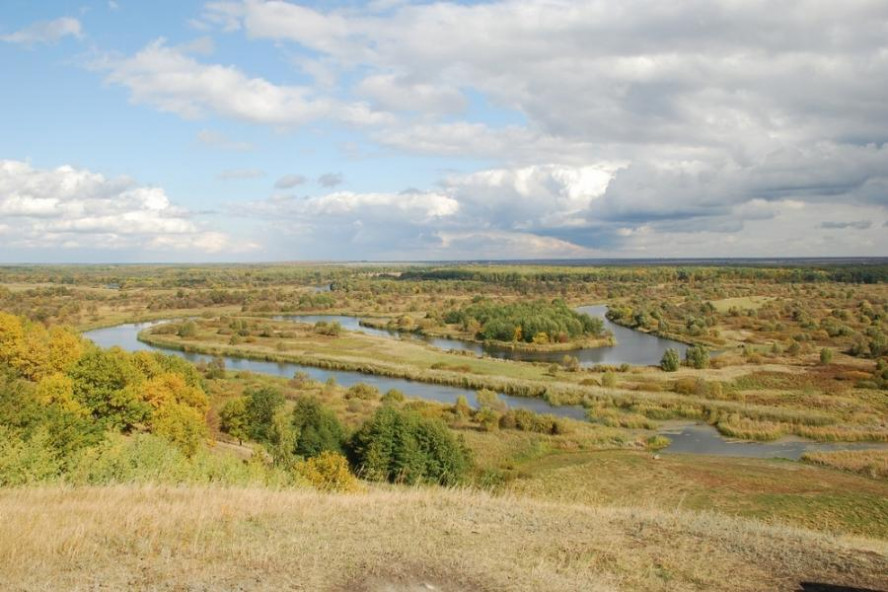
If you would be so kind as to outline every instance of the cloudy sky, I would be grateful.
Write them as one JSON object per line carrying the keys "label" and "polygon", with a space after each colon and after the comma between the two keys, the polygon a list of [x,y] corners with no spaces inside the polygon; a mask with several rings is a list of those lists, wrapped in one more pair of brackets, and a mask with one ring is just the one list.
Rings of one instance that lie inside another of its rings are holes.
{"label": "cloudy sky", "polygon": [[0,262],[515,259],[520,258],[794,256],[888,256],[888,3],[884,0],[595,0],[410,1],[398,0],[293,2],[251,0],[216,2],[105,0],[50,1],[2,0],[0,18]]}

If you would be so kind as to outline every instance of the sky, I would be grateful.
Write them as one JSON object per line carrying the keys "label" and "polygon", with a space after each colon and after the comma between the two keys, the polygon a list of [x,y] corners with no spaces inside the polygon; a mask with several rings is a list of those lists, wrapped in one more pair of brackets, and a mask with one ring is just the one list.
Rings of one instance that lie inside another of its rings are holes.
{"label": "sky", "polygon": [[515,0],[450,2],[393,0],[300,2],[268,1],[0,0],[0,262],[138,262],[888,256],[888,3],[884,0]]}

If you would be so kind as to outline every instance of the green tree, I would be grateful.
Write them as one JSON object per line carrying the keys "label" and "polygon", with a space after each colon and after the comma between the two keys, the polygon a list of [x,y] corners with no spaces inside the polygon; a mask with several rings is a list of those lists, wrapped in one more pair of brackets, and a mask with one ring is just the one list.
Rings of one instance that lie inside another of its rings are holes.
{"label": "green tree", "polygon": [[242,444],[244,440],[249,439],[249,419],[247,413],[247,398],[240,397],[226,402],[220,412],[220,427],[222,431],[237,439]]}
{"label": "green tree", "polygon": [[347,445],[350,459],[358,474],[370,479],[409,483],[428,482],[451,484],[459,482],[470,465],[468,452],[464,445],[453,436],[441,420],[425,418],[415,413],[401,410],[391,406],[383,406],[352,436]]}
{"label": "green tree", "polygon": [[265,443],[270,443],[271,431],[276,410],[283,405],[285,400],[281,392],[273,387],[262,387],[247,392],[246,413],[250,438],[258,442]]}
{"label": "green tree", "polygon": [[94,418],[107,422],[117,428],[128,431],[136,425],[146,421],[151,416],[151,406],[140,397],[139,388],[144,381],[144,377],[130,361],[126,353],[116,348],[105,350],[94,348],[82,356],[70,371],[74,399],[91,411]]}
{"label": "green tree", "polygon": [[680,359],[678,351],[672,348],[668,348],[665,352],[660,362],[660,366],[663,371],[670,372],[674,372],[678,370],[680,366]]}
{"label": "green tree", "polygon": [[315,457],[325,451],[342,453],[345,439],[345,431],[334,413],[329,409],[324,407],[316,398],[303,396],[297,400],[292,417],[292,425],[297,435],[294,448],[295,454],[307,458]]}

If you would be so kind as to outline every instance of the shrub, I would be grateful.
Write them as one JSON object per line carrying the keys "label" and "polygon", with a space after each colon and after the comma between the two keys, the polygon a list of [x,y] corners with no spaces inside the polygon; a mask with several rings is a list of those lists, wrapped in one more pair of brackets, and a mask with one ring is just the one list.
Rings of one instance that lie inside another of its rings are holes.
{"label": "shrub", "polygon": [[186,339],[195,337],[197,333],[197,328],[196,324],[192,321],[188,321],[179,326],[177,331],[177,335],[181,338]]}
{"label": "shrub", "polygon": [[380,396],[377,388],[364,383],[357,383],[348,389],[345,394],[345,399],[350,399],[355,398],[365,400],[377,400]]}
{"label": "shrub", "polygon": [[646,448],[653,451],[660,450],[669,446],[671,442],[669,438],[661,435],[655,435],[646,439],[645,444]]}
{"label": "shrub", "polygon": [[224,358],[216,356],[207,364],[205,376],[209,379],[220,379],[225,377],[225,373],[226,367]]}
{"label": "shrub", "polygon": [[382,398],[382,402],[386,404],[390,404],[403,403],[406,399],[404,393],[398,389],[393,388],[388,390]]}
{"label": "shrub", "polygon": [[500,422],[500,414],[496,411],[489,407],[483,407],[475,412],[474,420],[478,422],[483,430],[488,432],[495,431],[499,428]]}
{"label": "shrub", "polygon": [[833,356],[833,351],[829,348],[822,348],[820,352],[820,363],[823,365],[827,365],[831,363]]}
{"label": "shrub", "polygon": [[668,348],[665,352],[661,360],[660,365],[661,369],[666,372],[674,372],[678,370],[680,366],[680,359],[678,351],[672,348]]}
{"label": "shrub", "polygon": [[342,454],[331,451],[325,451],[297,466],[297,472],[309,481],[316,489],[329,492],[341,492],[346,493],[355,492],[360,489],[360,483],[349,470],[348,461]]}
{"label": "shrub", "polygon": [[452,410],[459,420],[463,420],[467,418],[471,415],[472,411],[467,399],[464,395],[460,395],[454,405]]}
{"label": "shrub", "polygon": [[710,358],[708,350],[704,345],[696,344],[687,349],[685,357],[688,366],[698,369],[703,369],[709,367]]}
{"label": "shrub", "polygon": [[608,388],[614,388],[617,382],[615,373],[608,371],[602,375],[601,380],[601,386]]}
{"label": "shrub", "polygon": [[488,389],[483,389],[477,392],[477,399],[479,408],[489,408],[500,413],[507,411],[507,404],[501,400],[496,392]]}

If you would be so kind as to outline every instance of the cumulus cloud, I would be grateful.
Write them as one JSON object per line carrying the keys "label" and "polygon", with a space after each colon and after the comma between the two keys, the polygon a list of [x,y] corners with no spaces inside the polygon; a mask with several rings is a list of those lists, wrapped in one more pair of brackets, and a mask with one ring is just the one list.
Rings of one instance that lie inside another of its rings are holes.
{"label": "cumulus cloud", "polygon": [[[498,0],[483,2],[376,0],[367,4],[236,0],[208,2],[192,27],[234,33],[277,49],[313,83],[283,84],[192,55],[213,49],[209,43],[170,48],[161,38],[131,56],[107,55],[95,64],[109,83],[127,88],[132,101],[186,118],[221,117],[284,129],[321,121],[356,125],[365,135],[359,145],[376,144],[383,158],[402,154],[444,156],[467,164],[423,190],[401,193],[336,191],[344,176],[331,172],[316,178],[326,195],[300,198],[279,196],[254,202],[248,210],[303,246],[313,244],[327,256],[380,256],[397,247],[420,257],[470,252],[470,240],[492,253],[526,253],[530,256],[668,255],[873,254],[888,251],[883,221],[888,202],[888,3],[863,0],[830,3],[802,0],[789,4],[706,0],[666,3],[655,0]],[[197,138],[205,145],[238,151],[242,144],[205,129]],[[288,175],[274,183],[277,190],[291,189],[306,182],[302,175]],[[7,207],[29,207],[38,219],[47,203],[11,204]],[[229,178],[251,177],[255,171],[229,171]]]}
{"label": "cumulus cloud", "polygon": [[[460,214],[475,218],[478,228],[509,232],[532,232],[587,247],[627,248],[660,238],[690,236],[695,241],[718,235],[748,233],[780,221],[803,239],[811,228],[836,229],[828,224],[888,208],[888,89],[888,4],[862,0],[831,4],[810,0],[776,7],[758,2],[692,1],[665,5],[654,0],[630,0],[621,3],[557,0],[507,0],[479,3],[387,3],[362,9],[314,8],[289,2],[249,0],[206,6],[207,19],[241,27],[252,39],[266,39],[308,51],[300,63],[306,73],[322,72],[326,81],[344,73],[359,80],[349,90],[399,118],[370,132],[375,142],[404,153],[480,157],[501,162],[503,166],[441,181],[443,190],[460,204]],[[482,96],[491,108],[510,115],[504,123],[463,116],[470,92]],[[733,248],[751,248],[742,236]]]}
{"label": "cumulus cloud", "polygon": [[305,184],[308,180],[305,176],[297,174],[289,174],[278,179],[275,183],[274,187],[278,189],[290,189],[297,186]]}
{"label": "cumulus cloud", "polygon": [[191,250],[203,253],[235,252],[241,249],[255,249],[256,245],[248,242],[236,246],[226,234],[204,228],[193,220],[192,212],[172,204],[162,188],[141,186],[127,178],[107,178],[100,174],[66,165],[53,169],[37,169],[24,161],[0,160],[0,218],[11,222],[1,240],[7,248],[121,249],[134,248],[149,250]]}
{"label": "cumulus cloud", "polygon": [[53,44],[68,36],[79,39],[83,37],[82,27],[79,20],[71,17],[63,17],[50,21],[44,21],[36,22],[18,31],[5,35],[0,35],[0,40],[5,42],[30,46],[38,44]]}
{"label": "cumulus cloud", "polygon": [[390,74],[379,74],[365,77],[357,86],[356,93],[370,99],[384,110],[404,112],[417,111],[424,113],[454,114],[464,111],[468,102],[459,90],[446,86],[414,81],[407,77]]}
{"label": "cumulus cloud", "polygon": [[[275,197],[252,203],[245,211],[247,215],[263,218],[281,234],[318,258],[333,257],[353,258],[357,252],[368,258],[432,259],[437,258],[540,258],[626,256],[646,257],[753,256],[809,256],[835,254],[868,255],[888,250],[888,236],[879,228],[860,222],[879,217],[882,206],[862,200],[858,203],[835,203],[827,199],[808,201],[775,197],[738,197],[727,204],[707,200],[705,190],[698,190],[692,206],[677,208],[654,201],[646,205],[644,195],[636,206],[641,213],[624,212],[607,202],[611,187],[626,170],[621,162],[603,166],[572,167],[554,164],[485,170],[467,174],[449,174],[433,192],[411,189],[397,194],[340,192],[313,197]],[[814,236],[813,229],[854,228],[855,232],[834,236]],[[836,219],[851,219],[855,222],[836,224]],[[619,191],[630,191],[624,182]]]}
{"label": "cumulus cloud", "polygon": [[329,118],[355,125],[369,125],[390,121],[390,114],[373,110],[364,102],[343,102],[317,95],[310,86],[277,85],[262,78],[250,77],[236,67],[202,63],[189,56],[187,47],[176,48],[167,46],[163,38],[154,41],[133,56],[106,56],[90,64],[93,69],[107,72],[106,77],[107,82],[125,87],[130,90],[132,102],[150,105],[162,111],[173,113],[187,119],[194,119],[213,114],[253,123],[280,126],[297,126],[324,118]]}

